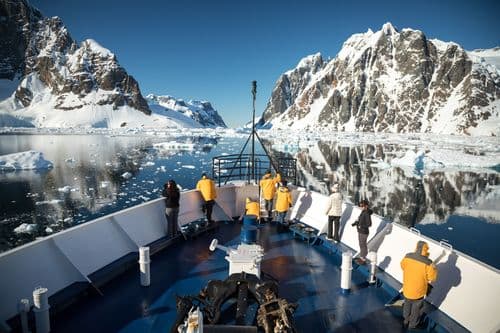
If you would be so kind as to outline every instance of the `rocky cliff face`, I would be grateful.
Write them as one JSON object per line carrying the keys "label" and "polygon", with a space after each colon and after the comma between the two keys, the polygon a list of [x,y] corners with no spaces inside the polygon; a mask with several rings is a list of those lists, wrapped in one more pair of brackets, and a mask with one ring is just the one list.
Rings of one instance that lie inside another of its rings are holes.
{"label": "rocky cliff face", "polygon": [[[263,115],[261,124],[279,128],[290,128],[321,127],[343,131],[403,132],[423,132],[497,135],[499,125],[500,93],[500,70],[476,52],[467,52],[455,43],[445,43],[438,40],[428,40],[422,32],[409,29],[397,30],[388,22],[380,31],[353,35],[344,44],[337,57],[325,63],[319,54],[303,59],[296,68],[285,73],[279,78]],[[500,59],[500,49],[497,53],[493,52],[493,58]]]}
{"label": "rocky cliff face", "polygon": [[197,122],[203,127],[227,127],[220,115],[212,106],[210,102],[206,101],[199,101],[195,100],[185,101],[181,99],[177,99],[171,96],[160,96],[152,94],[149,94],[146,98],[150,105],[159,105],[165,108],[165,109],[175,111]]}
{"label": "rocky cliff face", "polygon": [[[14,80],[18,79],[20,83],[14,94],[10,108],[15,110],[29,107],[33,103],[50,100],[50,107],[60,111],[81,109],[87,106],[99,106],[108,105],[116,109],[122,106],[128,106],[147,115],[151,112],[140,91],[137,81],[120,66],[115,55],[92,40],[87,40],[78,45],[71,37],[59,17],[46,18],[24,0],[16,1],[0,0],[0,79]],[[50,98],[45,95],[51,94]]]}

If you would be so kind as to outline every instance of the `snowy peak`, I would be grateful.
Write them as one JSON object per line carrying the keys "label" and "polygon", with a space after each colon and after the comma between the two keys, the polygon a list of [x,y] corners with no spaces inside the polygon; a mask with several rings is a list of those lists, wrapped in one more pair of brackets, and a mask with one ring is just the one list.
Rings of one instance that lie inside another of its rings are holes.
{"label": "snowy peak", "polygon": [[88,39],[84,41],[83,41],[81,47],[87,51],[89,53],[98,55],[101,59],[110,58],[114,59],[114,54],[109,50],[103,47],[93,39]]}
{"label": "snowy peak", "polygon": [[467,52],[474,62],[488,66],[488,65],[493,66],[500,72],[500,47],[496,47],[489,49],[479,49]]}
{"label": "snowy peak", "polygon": [[395,33],[397,33],[397,31],[393,25],[389,22],[386,22],[382,27],[381,31],[386,35],[391,35]]}
{"label": "snowy peak", "polygon": [[150,106],[158,105],[162,107],[166,110],[169,110],[177,113],[196,122],[202,127],[227,127],[223,120],[218,113],[212,106],[210,102],[194,100],[185,101],[181,99],[177,99],[168,95],[159,96],[161,95],[148,94],[146,98]]}
{"label": "snowy peak", "polygon": [[430,40],[420,31],[407,28],[399,31],[390,23],[385,23],[379,31],[373,31],[352,35],[344,44],[337,57],[326,63],[321,62],[319,57],[309,56],[300,61],[297,67],[284,73],[277,81],[259,126],[279,128],[292,128],[321,127],[342,131],[403,132],[422,132],[479,135],[500,135],[500,75],[498,71],[498,49],[467,52],[457,43]]}
{"label": "snowy peak", "polygon": [[0,126],[45,127],[74,127],[115,128],[119,127],[166,128],[226,127],[225,123],[209,102],[203,101],[181,101],[169,96],[149,96],[150,106],[142,96],[137,81],[121,67],[115,54],[92,39],[83,40],[79,45],[73,40],[59,17],[46,18],[24,0],[17,1],[0,0],[0,56]]}
{"label": "snowy peak", "polygon": [[[54,126],[94,126],[124,126],[128,123],[125,114],[132,115],[134,110],[147,116],[152,113],[141,94],[137,81],[120,66],[115,55],[92,39],[85,40],[79,46],[72,38],[59,17],[46,18],[24,0],[14,1],[0,0],[0,57],[0,87],[9,87],[10,91],[2,91],[1,97],[11,96],[0,102],[0,125],[5,126],[21,123],[37,127]],[[69,119],[67,111],[78,111],[77,116]],[[122,114],[114,116],[112,111],[125,110]],[[43,114],[50,109],[50,114]]]}
{"label": "snowy peak", "polygon": [[290,74],[294,71],[296,71],[303,70],[316,72],[323,64],[323,59],[320,53],[319,52],[315,54],[307,56],[300,60],[298,64],[294,70],[288,72],[286,73]]}
{"label": "snowy peak", "polygon": [[271,99],[266,106],[266,110],[257,124],[257,126],[262,126],[271,119],[280,115],[289,107],[298,96],[300,92],[306,89],[310,82],[314,81],[316,76],[323,68],[325,64],[320,52],[315,54],[307,56],[300,60],[296,68],[288,71],[281,75],[276,84],[272,94]]}

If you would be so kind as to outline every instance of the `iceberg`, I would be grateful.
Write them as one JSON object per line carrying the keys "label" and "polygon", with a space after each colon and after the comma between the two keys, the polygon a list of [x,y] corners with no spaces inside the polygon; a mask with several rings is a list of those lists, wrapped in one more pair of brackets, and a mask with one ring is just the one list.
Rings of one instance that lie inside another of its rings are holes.
{"label": "iceberg", "polygon": [[24,152],[14,153],[0,156],[0,171],[32,170],[49,169],[53,168],[53,163],[44,159],[43,153],[35,151],[26,151]]}

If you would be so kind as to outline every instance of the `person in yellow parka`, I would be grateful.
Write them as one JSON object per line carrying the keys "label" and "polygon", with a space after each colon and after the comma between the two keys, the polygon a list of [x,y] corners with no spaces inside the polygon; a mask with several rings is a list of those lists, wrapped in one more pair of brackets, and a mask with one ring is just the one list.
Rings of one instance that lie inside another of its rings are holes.
{"label": "person in yellow parka", "polygon": [[200,192],[204,202],[202,206],[202,210],[206,213],[206,216],[208,223],[212,223],[212,213],[215,202],[214,200],[217,198],[217,194],[214,182],[204,172],[201,178],[196,185],[196,189]]}
{"label": "person in yellow parka", "polygon": [[273,199],[276,192],[276,188],[277,184],[281,181],[281,177],[279,173],[273,178],[271,172],[271,170],[267,170],[262,179],[261,179],[259,184],[261,189],[262,195],[265,201],[265,208],[268,213],[268,221],[272,221],[272,215]]}
{"label": "person in yellow parka", "polygon": [[259,221],[260,217],[260,206],[258,201],[254,201],[250,198],[246,197],[245,215],[254,215],[257,217],[257,221]]}
{"label": "person in yellow parka", "polygon": [[427,243],[423,241],[418,241],[415,252],[408,253],[402,260],[400,264],[403,271],[403,289],[404,303],[403,308],[404,326],[412,329],[417,326],[423,313],[424,299],[428,292],[428,284],[436,280],[438,272],[436,267],[432,261],[428,258],[429,254],[429,247]]}
{"label": "person in yellow parka", "polygon": [[287,183],[284,179],[280,184],[276,193],[276,205],[275,210],[276,208],[278,218],[278,222],[285,225],[285,217],[289,208],[292,206],[292,199],[290,191],[287,186]]}

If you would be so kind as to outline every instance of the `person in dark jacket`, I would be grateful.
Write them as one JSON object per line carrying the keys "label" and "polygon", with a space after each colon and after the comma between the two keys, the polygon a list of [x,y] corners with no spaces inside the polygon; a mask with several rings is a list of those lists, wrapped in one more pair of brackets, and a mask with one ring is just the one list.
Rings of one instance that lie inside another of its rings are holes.
{"label": "person in dark jacket", "polygon": [[167,227],[166,229],[168,237],[175,237],[178,233],[178,221],[179,207],[180,193],[176,183],[174,180],[169,180],[164,186],[162,193],[163,197],[165,197],[165,206],[166,204],[165,213],[167,221]]}
{"label": "person in dark jacket", "polygon": [[351,225],[357,227],[360,250],[359,256],[357,259],[357,264],[363,264],[366,262],[366,258],[368,251],[367,244],[367,240],[369,233],[369,227],[372,225],[371,216],[373,212],[369,207],[369,202],[365,199],[360,202],[359,206],[362,208],[362,211],[358,218],[358,220]]}

